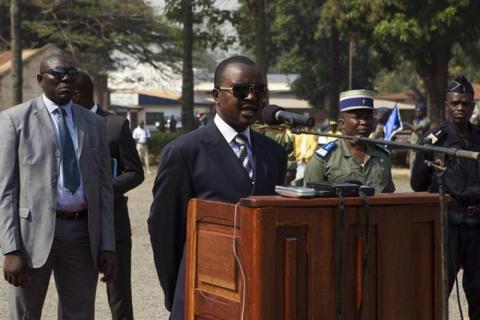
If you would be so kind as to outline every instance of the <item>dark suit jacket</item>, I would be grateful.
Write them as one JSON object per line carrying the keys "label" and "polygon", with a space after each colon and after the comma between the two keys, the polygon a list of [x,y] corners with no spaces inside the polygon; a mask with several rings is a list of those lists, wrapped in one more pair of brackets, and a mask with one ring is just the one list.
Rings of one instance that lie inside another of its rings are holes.
{"label": "dark suit jacket", "polygon": [[144,173],[129,126],[129,121],[123,117],[111,113],[104,110],[99,107],[96,113],[105,118],[107,136],[111,157],[117,159],[118,165],[117,176],[112,179],[114,195],[115,233],[117,242],[131,237],[131,230],[127,204],[127,200],[124,196],[125,193],[142,183],[144,179]]}
{"label": "dark suit jacket", "polygon": [[255,183],[253,187],[249,180],[248,174],[212,120],[206,127],[194,131],[180,137],[165,147],[162,153],[157,175],[153,189],[153,201],[148,222],[157,273],[165,295],[165,306],[170,311],[172,306],[180,261],[182,257],[186,234],[186,212],[189,199],[196,198],[235,203],[241,198],[252,194],[259,195],[265,195],[274,194],[274,186],[283,183],[287,157],[283,148],[271,139],[251,130],[251,139],[255,165]]}

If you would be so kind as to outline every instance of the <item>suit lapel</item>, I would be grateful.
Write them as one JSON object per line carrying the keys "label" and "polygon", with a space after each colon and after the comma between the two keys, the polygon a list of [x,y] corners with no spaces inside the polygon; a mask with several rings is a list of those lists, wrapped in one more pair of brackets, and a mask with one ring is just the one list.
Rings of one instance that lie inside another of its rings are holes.
{"label": "suit lapel", "polygon": [[85,120],[82,116],[78,111],[77,109],[78,107],[74,105],[72,105],[72,112],[74,124],[76,128],[79,153],[79,158],[80,158],[82,154],[85,129],[86,123],[85,125]]}
{"label": "suit lapel", "polygon": [[35,107],[34,114],[37,118],[39,122],[39,126],[45,130],[49,136],[54,137],[54,139],[53,139],[58,150],[61,150],[59,141],[57,141],[57,136],[54,130],[54,125],[47,109],[44,103],[43,102],[42,95],[35,100],[35,104],[34,105]]}
{"label": "suit lapel", "polygon": [[228,180],[231,181],[235,189],[242,195],[249,195],[252,189],[252,185],[250,181],[247,173],[227,142],[216,126],[213,121],[206,126],[206,137],[202,142],[208,153],[212,158],[215,165],[218,166]]}

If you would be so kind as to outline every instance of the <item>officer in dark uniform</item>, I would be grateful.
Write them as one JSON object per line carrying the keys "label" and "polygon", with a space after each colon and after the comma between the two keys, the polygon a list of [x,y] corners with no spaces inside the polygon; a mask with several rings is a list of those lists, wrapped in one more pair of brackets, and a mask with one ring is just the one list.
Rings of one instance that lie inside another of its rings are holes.
{"label": "officer in dark uniform", "polygon": [[[452,290],[456,275],[460,267],[464,268],[463,286],[468,302],[470,319],[476,320],[480,319],[480,162],[476,160],[446,157],[445,162],[446,170],[444,174],[446,191],[451,195],[452,199],[448,207],[448,270],[449,290]],[[419,142],[423,144],[428,143],[440,147],[456,148],[480,152],[480,127],[469,123],[469,119],[474,109],[474,91],[472,85],[464,76],[456,78],[449,86],[446,97],[445,110],[447,121],[441,123],[439,127],[426,132]],[[425,191],[438,192],[438,185],[434,170],[425,165],[425,160],[435,160],[431,153],[418,152],[412,169],[411,186],[415,191]]]}

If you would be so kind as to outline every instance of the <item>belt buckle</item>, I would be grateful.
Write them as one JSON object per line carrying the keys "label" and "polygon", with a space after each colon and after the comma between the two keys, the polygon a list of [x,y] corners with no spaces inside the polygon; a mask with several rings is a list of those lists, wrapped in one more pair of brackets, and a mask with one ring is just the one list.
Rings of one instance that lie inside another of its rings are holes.
{"label": "belt buckle", "polygon": [[477,206],[468,206],[467,209],[467,215],[470,216],[471,216],[478,213],[480,210]]}

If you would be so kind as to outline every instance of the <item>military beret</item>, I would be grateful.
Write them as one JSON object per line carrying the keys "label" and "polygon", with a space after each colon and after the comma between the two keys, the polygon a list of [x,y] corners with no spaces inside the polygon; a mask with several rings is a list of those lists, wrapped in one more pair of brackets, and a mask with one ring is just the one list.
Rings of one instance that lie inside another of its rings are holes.
{"label": "military beret", "polygon": [[447,92],[464,93],[470,94],[474,94],[474,91],[472,86],[470,82],[463,76],[458,76],[460,77],[455,78],[448,86]]}

